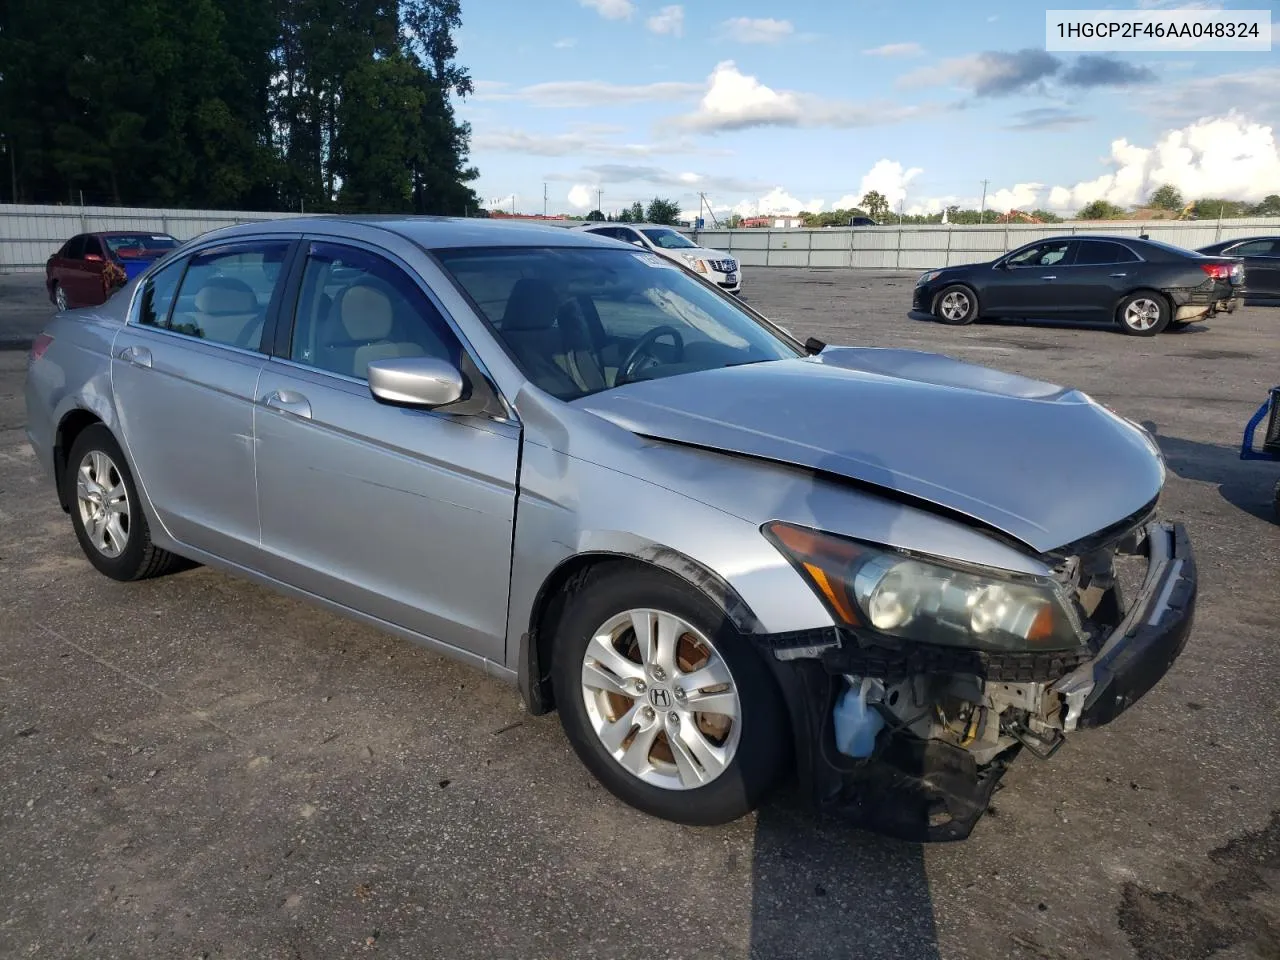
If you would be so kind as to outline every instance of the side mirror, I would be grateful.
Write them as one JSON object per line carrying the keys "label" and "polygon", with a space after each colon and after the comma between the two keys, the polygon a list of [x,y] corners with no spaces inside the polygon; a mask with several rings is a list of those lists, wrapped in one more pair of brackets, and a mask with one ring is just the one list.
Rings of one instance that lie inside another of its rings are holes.
{"label": "side mirror", "polygon": [[642,248],[646,248],[646,244],[641,240],[638,239],[631,241],[634,246],[635,245]]}
{"label": "side mirror", "polygon": [[431,409],[450,405],[466,398],[469,392],[462,374],[454,365],[441,359],[425,357],[413,357],[373,361],[368,365],[367,374],[370,393],[380,402],[392,405]]}

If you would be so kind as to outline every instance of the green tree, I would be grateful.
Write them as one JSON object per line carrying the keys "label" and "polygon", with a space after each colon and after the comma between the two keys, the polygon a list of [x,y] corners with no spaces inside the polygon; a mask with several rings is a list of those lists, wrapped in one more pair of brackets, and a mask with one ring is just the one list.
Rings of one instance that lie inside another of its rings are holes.
{"label": "green tree", "polygon": [[1057,214],[1043,209],[1036,209],[1031,212],[1031,216],[1047,224],[1054,224],[1063,222],[1063,218]]}
{"label": "green tree", "polygon": [[593,209],[585,216],[585,220],[589,221],[598,222],[605,221],[605,215],[598,209]]}
{"label": "green tree", "polygon": [[655,197],[648,205],[645,219],[650,223],[670,225],[677,223],[680,213],[680,206],[676,201]]}
{"label": "green tree", "polygon": [[867,210],[867,215],[880,222],[888,214],[890,207],[886,198],[878,191],[870,190],[861,198],[860,205]]}
{"label": "green tree", "polygon": [[639,201],[635,201],[631,206],[630,211],[630,215],[632,223],[642,223],[645,219],[645,213],[643,205]]}
{"label": "green tree", "polygon": [[1151,206],[1170,211],[1180,211],[1184,206],[1184,200],[1180,191],[1172,185],[1164,184],[1153,190],[1149,197],[1148,201]]}
{"label": "green tree", "polygon": [[1216,198],[1202,198],[1195,201],[1193,207],[1193,211],[1197,219],[1233,218],[1247,215],[1248,205],[1238,201]]}
{"label": "green tree", "polygon": [[1251,216],[1280,216],[1280,195],[1272,194],[1266,196],[1261,202],[1257,204],[1249,211]]}
{"label": "green tree", "polygon": [[623,208],[618,214],[616,218],[618,222],[623,222],[628,223],[633,222],[630,208]]}
{"label": "green tree", "polygon": [[1079,210],[1076,218],[1082,220],[1094,220],[1119,219],[1125,216],[1126,211],[1122,208],[1105,200],[1099,199],[1086,205]]}

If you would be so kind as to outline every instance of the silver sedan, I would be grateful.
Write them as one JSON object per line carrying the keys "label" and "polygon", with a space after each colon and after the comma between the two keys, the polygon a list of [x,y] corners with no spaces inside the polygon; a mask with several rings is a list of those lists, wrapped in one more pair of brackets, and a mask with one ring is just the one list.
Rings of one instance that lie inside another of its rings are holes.
{"label": "silver sedan", "polygon": [[213,565],[454,656],[516,686],[531,713],[556,711],[580,759],[616,797],[656,816],[698,825],[740,818],[789,776],[817,805],[872,829],[925,840],[967,837],[1008,763],[1024,749],[1048,757],[1071,731],[1108,722],[1158,682],[1186,643],[1196,603],[1196,566],[1184,529],[1154,517],[1166,471],[1148,434],[1080,393],[925,353],[802,342],[689,269],[625,243],[552,227],[468,220],[310,217],[249,224],[205,234],[157,262],[101,306],[58,313],[33,345],[27,382],[28,434],[90,563],[120,582],[161,575],[185,561]]}

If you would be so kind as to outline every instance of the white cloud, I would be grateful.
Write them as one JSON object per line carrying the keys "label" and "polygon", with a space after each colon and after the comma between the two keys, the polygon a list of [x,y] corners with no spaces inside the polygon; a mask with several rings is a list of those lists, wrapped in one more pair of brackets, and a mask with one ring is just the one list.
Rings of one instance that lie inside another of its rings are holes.
{"label": "white cloud", "polygon": [[921,55],[924,51],[920,44],[912,42],[893,43],[863,50],[862,53],[866,55],[890,57],[901,56],[910,56]]}
{"label": "white cloud", "polygon": [[649,18],[647,22],[647,30],[660,35],[671,35],[677,38],[683,36],[684,16],[684,8],[679,5],[671,5],[662,7],[657,14]]}
{"label": "white cloud", "polygon": [[1120,138],[1112,143],[1110,161],[1115,170],[1071,187],[1057,186],[1050,191],[1048,203],[1052,209],[1074,210],[1098,199],[1123,206],[1141,203],[1153,187],[1168,182],[1190,199],[1208,196],[1254,202],[1273,192],[1280,181],[1280,147],[1272,126],[1249,121],[1233,111],[1225,116],[1205,118],[1184,127],[1163,132],[1153,147],[1140,147]]}
{"label": "white cloud", "polygon": [[611,135],[624,132],[623,128],[608,125],[585,124],[570,132],[553,134],[533,133],[518,129],[486,126],[473,136],[471,144],[474,151],[519,153],[533,156],[560,157],[575,155],[621,158],[637,158],[683,154],[726,155],[729,151],[710,148],[694,139],[676,138],[654,142],[630,143],[607,139]]}
{"label": "white cloud", "polygon": [[928,108],[869,102],[864,103],[830,100],[814,95],[769,88],[753,76],[743,74],[732,60],[719,62],[707,81],[706,91],[695,112],[678,119],[677,123],[689,129],[708,131],[726,131],[769,126],[792,127],[857,127],[893,122],[926,113]]}
{"label": "white cloud", "polygon": [[583,210],[593,209],[596,201],[596,192],[587,184],[574,184],[567,194],[567,199],[570,205],[576,209]]}
{"label": "white cloud", "polygon": [[677,82],[659,82],[631,85],[610,83],[599,81],[551,81],[527,86],[514,91],[504,90],[505,86],[488,81],[482,90],[477,83],[477,92],[470,99],[474,101],[522,101],[541,107],[574,109],[615,106],[626,103],[688,100],[705,88],[701,84]]}
{"label": "white cloud", "polygon": [[576,44],[576,38],[563,38],[554,42],[553,47],[557,49],[568,49],[574,47]]}
{"label": "white cloud", "polygon": [[578,0],[582,6],[596,10],[602,18],[613,20],[628,19],[634,14],[635,4],[630,0]]}
{"label": "white cloud", "polygon": [[899,162],[881,158],[862,178],[857,193],[843,195],[833,203],[833,209],[848,209],[859,205],[862,197],[870,191],[877,191],[885,197],[892,209],[897,210],[900,202],[904,201],[907,195],[909,184],[923,172],[922,168],[915,167],[907,169]]}
{"label": "white cloud", "polygon": [[744,217],[763,216],[793,216],[802,211],[819,212],[825,204],[821,197],[804,202],[792,195],[781,187],[775,187],[765,195],[752,199],[745,199],[732,206],[716,207],[717,212],[721,211],[732,212]]}
{"label": "white cloud", "polygon": [[778,43],[793,34],[795,26],[789,21],[770,18],[756,18],[738,17],[723,21],[722,27],[727,36],[740,43]]}
{"label": "white cloud", "polygon": [[768,185],[757,180],[719,174],[705,174],[688,171],[672,171],[662,167],[652,165],[617,163],[606,163],[582,167],[576,171],[547,173],[544,177],[548,180],[601,185],[605,184],[637,187],[643,183],[645,190],[656,186],[689,192],[703,190],[735,193],[759,191]]}
{"label": "white cloud", "polygon": [[1275,91],[1280,88],[1280,67],[1267,67],[1253,70],[1199,77],[1178,83],[1162,85],[1152,91],[1145,100],[1144,109],[1164,120],[1171,126],[1182,125],[1201,119],[1218,104],[1233,104],[1248,112],[1252,119],[1280,127],[1280,98],[1275,97]]}

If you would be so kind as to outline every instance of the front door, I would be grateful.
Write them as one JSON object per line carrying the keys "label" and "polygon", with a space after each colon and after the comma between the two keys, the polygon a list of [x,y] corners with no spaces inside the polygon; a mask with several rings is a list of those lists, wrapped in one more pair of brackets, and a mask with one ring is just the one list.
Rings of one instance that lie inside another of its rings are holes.
{"label": "front door", "polygon": [[112,385],[121,419],[125,445],[136,475],[164,527],[178,541],[236,562],[251,564],[257,554],[259,540],[253,436],[253,402],[265,356],[259,349],[264,324],[284,286],[279,278],[294,241],[280,238],[240,241],[205,250],[167,265],[145,281],[134,304],[134,315],[117,336],[112,349]]}
{"label": "front door", "polygon": [[520,436],[517,425],[485,416],[387,406],[374,399],[367,385],[367,366],[372,360],[429,355],[462,365],[462,346],[442,314],[407,268],[372,250],[347,244],[312,243],[301,278],[291,337],[277,341],[277,357],[268,362],[258,383],[254,422],[263,544],[268,572],[282,581],[426,637],[499,662],[504,660],[507,604]]}
{"label": "front door", "polygon": [[991,270],[986,289],[982,294],[982,310],[985,315],[1030,318],[1052,317],[1066,311],[1068,307],[1057,287],[1065,280],[1064,268],[1071,262],[1074,240],[1053,240],[1039,243],[1016,252]]}

